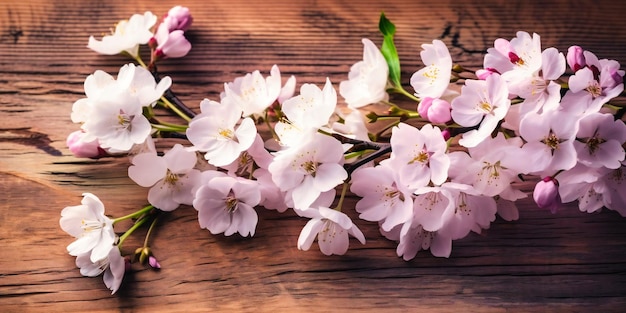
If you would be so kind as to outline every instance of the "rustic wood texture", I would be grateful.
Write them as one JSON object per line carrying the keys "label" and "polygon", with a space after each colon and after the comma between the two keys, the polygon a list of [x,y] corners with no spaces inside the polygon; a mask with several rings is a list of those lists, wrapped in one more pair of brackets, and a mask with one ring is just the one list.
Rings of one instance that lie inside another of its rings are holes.
{"label": "rustic wood texture", "polygon": [[[134,265],[118,294],[111,296],[100,278],[83,278],[64,248],[72,240],[58,225],[61,208],[79,203],[82,192],[94,192],[105,202],[108,213],[118,217],[145,205],[146,190],[135,185],[126,175],[128,158],[87,160],[74,158],[65,147],[65,136],[79,127],[69,120],[72,103],[83,96],[83,80],[98,68],[114,74],[128,59],[121,56],[101,56],[86,48],[87,36],[104,34],[118,20],[149,10],[160,16],[176,3],[191,7],[195,20],[189,35],[194,47],[186,58],[164,62],[159,69],[174,79],[174,91],[194,109],[204,97],[216,100],[225,82],[257,69],[265,73],[277,63],[284,75],[296,75],[299,82],[323,83],[327,76],[336,85],[346,77],[350,66],[361,58],[363,36],[381,44],[377,24],[381,10],[397,25],[396,41],[403,66],[403,82],[420,67],[419,46],[439,37],[448,45],[455,61],[473,70],[480,67],[484,53],[497,37],[512,38],[518,29],[541,34],[543,48],[553,46],[563,51],[575,43],[604,57],[626,62],[626,30],[623,23],[626,1],[452,1],[270,1],[266,3],[242,1],[90,1],[0,0],[0,263],[0,312],[142,311],[162,312],[179,311],[416,311],[431,312],[580,311],[617,312],[626,307],[626,218],[605,210],[597,214],[582,213],[573,205],[554,215],[535,207],[529,199],[520,202],[520,220],[511,223],[498,219],[488,231],[455,242],[450,259],[436,258],[424,251],[408,263],[395,255],[395,244],[381,237],[375,224],[357,221],[369,241],[363,246],[354,241],[346,256],[325,257],[314,247],[305,253],[296,249],[296,240],[306,221],[292,214],[261,210],[255,238],[214,236],[199,228],[195,209],[183,206],[162,220],[151,244],[164,269],[157,272]],[[125,244],[130,253],[134,244]],[[158,145],[172,144],[172,139]],[[357,200],[350,198],[347,207]]]}

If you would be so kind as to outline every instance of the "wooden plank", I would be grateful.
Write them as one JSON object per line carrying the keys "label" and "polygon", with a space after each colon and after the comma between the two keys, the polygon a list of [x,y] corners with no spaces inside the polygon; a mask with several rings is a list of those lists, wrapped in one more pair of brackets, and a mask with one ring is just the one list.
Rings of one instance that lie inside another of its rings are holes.
{"label": "wooden plank", "polygon": [[[535,207],[531,200],[520,201],[520,221],[512,222],[497,220],[487,232],[456,241],[450,259],[435,258],[421,251],[410,263],[395,256],[395,244],[381,237],[375,224],[357,221],[369,241],[364,247],[354,241],[347,255],[327,257],[317,251],[299,252],[296,247],[297,236],[306,221],[292,214],[261,210],[255,238],[214,236],[198,227],[195,209],[186,206],[166,216],[151,245],[164,268],[157,272],[135,266],[118,294],[112,297],[99,278],[82,278],[64,247],[72,240],[57,226],[61,208],[79,203],[81,192],[94,192],[104,200],[108,213],[119,216],[143,206],[147,191],[126,178],[127,159],[80,160],[71,156],[63,144],[67,134],[78,127],[69,120],[72,103],[83,95],[83,79],[98,68],[114,74],[128,60],[119,56],[99,56],[85,48],[88,36],[105,32],[115,21],[149,9],[159,15],[177,3],[117,0],[97,3],[81,1],[0,1],[0,243],[0,307],[2,312],[99,311],[373,311],[471,311],[492,312],[515,311],[617,311],[626,306],[626,220],[614,212],[582,213],[572,204],[556,216]],[[471,69],[480,67],[484,51],[499,37],[512,38],[518,29],[541,34],[543,47],[555,46],[564,52],[570,44],[578,44],[600,56],[626,62],[626,31],[621,20],[626,4],[619,1],[525,2],[485,1],[371,1],[274,1],[270,4],[244,1],[213,2],[187,1],[196,19],[190,33],[194,48],[185,59],[166,61],[159,69],[174,78],[175,90],[194,109],[204,97],[216,99],[225,82],[257,69],[267,73],[272,64],[279,64],[284,75],[296,75],[300,83],[322,83],[328,76],[335,85],[346,78],[350,65],[362,57],[361,37],[381,42],[377,29],[378,16],[383,9],[398,27],[397,43],[403,66],[403,82],[422,65],[419,58],[420,45],[440,37],[450,48],[454,60]],[[139,242],[139,238],[131,238],[127,253]],[[349,198],[346,206],[352,208],[357,198]],[[160,143],[164,147],[174,142],[170,138]]]}

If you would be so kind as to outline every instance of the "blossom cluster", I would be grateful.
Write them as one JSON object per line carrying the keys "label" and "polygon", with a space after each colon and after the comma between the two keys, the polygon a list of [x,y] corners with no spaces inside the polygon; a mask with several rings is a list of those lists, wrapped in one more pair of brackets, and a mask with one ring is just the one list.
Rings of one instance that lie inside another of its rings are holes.
{"label": "blossom cluster", "polygon": [[[119,288],[126,266],[120,250],[124,239],[143,224],[150,223],[144,246],[135,250],[134,258],[155,268],[161,267],[146,243],[159,215],[189,205],[197,211],[199,226],[214,234],[254,236],[259,219],[257,211],[263,208],[283,212],[290,210],[308,220],[298,237],[297,248],[308,251],[315,241],[323,255],[346,254],[351,236],[365,245],[365,235],[345,212],[344,199],[348,190],[359,197],[354,208],[361,220],[378,223],[381,234],[397,243],[396,254],[406,260],[413,259],[420,250],[428,250],[437,257],[450,257],[453,241],[488,228],[497,216],[509,221],[519,218],[516,201],[527,196],[516,183],[535,176],[537,183],[532,196],[539,207],[557,212],[562,204],[578,200],[580,211],[593,212],[605,207],[626,216],[625,154],[626,126],[620,118],[624,110],[609,103],[623,92],[623,73],[617,60],[600,59],[579,46],[571,46],[565,55],[552,47],[542,50],[540,36],[519,31],[513,39],[497,39],[487,51],[482,68],[472,72],[454,64],[446,44],[438,39],[422,46],[421,57],[424,67],[416,70],[409,80],[414,92],[406,92],[400,79],[400,63],[393,41],[395,26],[382,14],[379,27],[384,39],[380,50],[370,39],[363,39],[363,59],[352,66],[347,79],[338,83],[338,91],[328,77],[323,86],[306,83],[297,88],[295,76],[284,79],[275,64],[266,77],[256,70],[225,84],[219,99],[201,100],[199,113],[192,112],[168,90],[173,81],[156,73],[156,62],[186,55],[191,47],[184,34],[193,20],[186,7],[173,7],[155,29],[156,17],[149,12],[118,23],[114,33],[99,41],[90,37],[88,47],[101,54],[126,53],[137,62],[122,66],[116,78],[100,70],[85,79],[85,97],[73,103],[71,118],[81,129],[68,137],[68,146],[76,156],[94,158],[130,155],[128,177],[147,190],[148,207],[114,220],[104,215],[104,204],[94,195],[86,192],[81,205],[67,207],[62,211],[61,228],[78,239],[67,247],[84,276],[97,276],[103,272],[106,285],[114,292]],[[172,132],[187,139],[188,145],[177,144],[165,151],[157,151],[153,141]],[[186,122],[180,125],[158,121],[152,111],[160,106],[170,110]],[[131,218],[135,223],[119,237],[113,230],[114,223]],[[362,114],[369,104],[386,103],[388,112]],[[376,134],[369,133],[366,122],[392,121]],[[148,44],[152,58],[147,65],[140,59],[139,46]],[[414,107],[392,103],[400,96],[413,103]],[[261,136],[269,130],[270,138]]]}

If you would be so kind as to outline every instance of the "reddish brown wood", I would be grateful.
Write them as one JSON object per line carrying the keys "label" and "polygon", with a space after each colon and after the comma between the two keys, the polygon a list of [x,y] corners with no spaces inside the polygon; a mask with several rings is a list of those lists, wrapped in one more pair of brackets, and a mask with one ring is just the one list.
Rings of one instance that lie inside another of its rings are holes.
{"label": "reddish brown wood", "polygon": [[[61,208],[79,203],[81,192],[95,192],[104,202],[110,215],[119,216],[137,209],[145,203],[146,191],[126,177],[127,159],[80,160],[71,156],[64,144],[66,135],[79,127],[69,120],[72,103],[83,96],[82,84],[86,76],[99,68],[114,74],[128,58],[98,55],[85,48],[88,36],[106,32],[117,20],[148,9],[160,15],[177,3],[168,1],[0,1],[0,278],[0,312],[112,311],[420,311],[429,312],[462,311],[498,312],[511,311],[619,311],[626,306],[626,219],[606,210],[597,214],[580,213],[573,204],[555,215],[536,208],[530,200],[520,201],[520,221],[512,222],[497,220],[487,232],[456,241],[450,259],[433,258],[427,251],[408,263],[395,255],[395,244],[381,237],[375,224],[357,221],[369,241],[363,247],[354,240],[346,256],[325,257],[314,247],[306,253],[296,249],[296,240],[305,220],[288,213],[262,211],[255,238],[214,236],[199,228],[194,208],[184,207],[165,217],[154,238],[152,247],[164,268],[159,273],[135,266],[120,292],[112,297],[99,278],[82,278],[64,247],[72,241],[58,226]],[[350,66],[361,58],[360,38],[367,37],[380,44],[377,23],[381,10],[397,25],[396,39],[403,66],[403,82],[420,66],[420,45],[438,38],[449,46],[454,60],[471,69],[479,68],[484,51],[499,37],[512,38],[518,30],[540,33],[544,49],[552,45],[565,52],[569,45],[578,44],[600,56],[626,62],[626,30],[622,22],[626,4],[619,1],[557,1],[553,3],[501,1],[368,1],[274,1],[270,3],[226,2],[190,0],[183,4],[191,8],[195,18],[190,34],[194,49],[185,59],[166,61],[159,69],[173,78],[175,92],[195,109],[203,98],[216,99],[225,82],[257,69],[265,73],[276,63],[285,75],[296,75],[299,83],[323,83],[327,76],[336,85],[346,77]],[[350,198],[345,206],[352,207],[357,199]],[[163,148],[174,141],[165,140]]]}

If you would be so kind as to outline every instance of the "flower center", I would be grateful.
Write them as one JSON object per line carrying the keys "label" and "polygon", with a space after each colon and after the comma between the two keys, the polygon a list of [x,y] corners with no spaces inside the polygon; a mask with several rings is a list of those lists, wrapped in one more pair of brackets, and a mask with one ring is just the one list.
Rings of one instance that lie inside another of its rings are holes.
{"label": "flower center", "polygon": [[479,108],[488,113],[492,111],[492,107],[491,104],[486,101],[483,101],[479,103]]}
{"label": "flower center", "polygon": [[131,121],[133,120],[134,116],[135,115],[130,115],[126,114],[121,108],[117,117],[118,119],[119,128],[123,130],[126,130],[131,131],[132,127]]}
{"label": "flower center", "polygon": [[170,184],[171,185],[175,185],[178,180],[179,180],[179,176],[168,169],[167,170],[166,175],[164,179],[166,183]]}
{"label": "flower center", "polygon": [[431,153],[425,150],[421,150],[423,151],[418,152],[412,160],[408,162],[408,164],[412,164],[418,162],[424,165],[425,165],[428,163]]}
{"label": "flower center", "polygon": [[433,64],[427,68],[429,69],[423,73],[423,76],[430,80],[429,84],[433,85],[432,84],[436,81],[440,70],[438,70],[440,69]]}
{"label": "flower center", "polygon": [[220,129],[218,133],[223,139],[232,140],[234,137],[234,133],[232,130],[228,129]]}
{"label": "flower center", "polygon": [[605,142],[606,141],[602,138],[595,136],[593,137],[587,138],[586,143],[588,149],[590,154],[592,155],[598,150],[599,146]]}
{"label": "flower center", "polygon": [[492,164],[484,161],[484,165],[482,168],[483,171],[486,171],[485,170],[489,172],[489,178],[495,178],[497,179],[500,175],[499,171],[501,168],[500,161],[495,162],[497,163]]}
{"label": "flower center", "polygon": [[511,63],[513,63],[519,66],[523,66],[525,63],[526,62],[515,53],[513,52],[509,52],[509,56],[508,54]]}
{"label": "flower center", "polygon": [[544,140],[542,140],[543,143],[549,147],[552,151],[552,153],[559,148],[559,144],[564,141],[560,139],[551,131],[549,135],[544,138]]}
{"label": "flower center", "polygon": [[459,213],[463,214],[463,213],[469,216],[472,210],[468,206],[466,202],[466,194],[464,193],[460,193],[457,201],[457,205],[455,208],[455,214]]}
{"label": "flower center", "polygon": [[318,164],[315,162],[311,161],[307,161],[303,163],[302,162],[301,166],[308,174],[314,176],[316,172]]}
{"label": "flower center", "polygon": [[226,197],[225,201],[226,209],[227,212],[232,214],[233,213],[237,210],[238,206],[238,199],[233,196],[232,192]]}
{"label": "flower center", "polygon": [[601,87],[597,81],[593,81],[585,90],[590,93],[593,99],[597,98],[597,97],[601,96],[602,92],[602,88]]}
{"label": "flower center", "polygon": [[81,222],[81,228],[82,228],[84,232],[89,232],[102,229],[106,226],[106,223],[100,221],[94,220],[84,220],[84,218]]}

